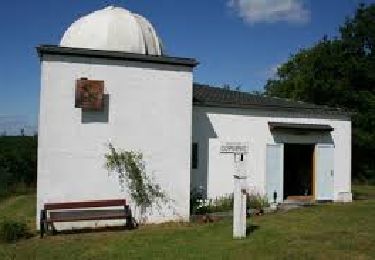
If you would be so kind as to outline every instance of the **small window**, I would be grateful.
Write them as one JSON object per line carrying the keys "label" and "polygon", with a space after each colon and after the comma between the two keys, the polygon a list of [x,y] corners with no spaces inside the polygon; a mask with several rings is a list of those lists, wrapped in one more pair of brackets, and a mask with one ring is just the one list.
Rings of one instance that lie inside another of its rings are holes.
{"label": "small window", "polygon": [[193,143],[192,146],[192,169],[197,169],[198,167],[198,143]]}

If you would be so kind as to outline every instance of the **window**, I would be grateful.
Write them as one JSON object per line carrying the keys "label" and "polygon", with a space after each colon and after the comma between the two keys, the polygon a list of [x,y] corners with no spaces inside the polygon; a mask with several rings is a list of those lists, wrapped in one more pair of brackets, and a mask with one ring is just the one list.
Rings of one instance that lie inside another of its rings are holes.
{"label": "window", "polygon": [[192,146],[192,169],[197,169],[198,167],[198,143],[193,143]]}

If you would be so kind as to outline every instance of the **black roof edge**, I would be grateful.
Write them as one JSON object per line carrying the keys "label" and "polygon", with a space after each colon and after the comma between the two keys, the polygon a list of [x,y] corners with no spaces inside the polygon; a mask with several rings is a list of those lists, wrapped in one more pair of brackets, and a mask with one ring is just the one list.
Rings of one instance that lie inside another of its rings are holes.
{"label": "black roof edge", "polygon": [[[317,114],[324,115],[326,114],[336,116],[340,116],[350,118],[356,114],[356,112],[346,110],[339,108],[335,108],[324,105],[318,105],[310,103],[300,102],[309,105],[313,105],[313,107],[297,107],[292,105],[288,106],[284,105],[256,104],[245,104],[217,102],[212,102],[200,101],[196,99],[193,99],[193,104],[197,106],[205,107],[209,107],[246,109],[268,109],[272,111],[277,110],[292,112],[303,112],[309,114]],[[205,87],[222,89],[222,88],[214,86],[207,84],[202,84],[194,81],[194,86],[201,87]],[[291,101],[287,99],[269,96],[261,96],[260,97],[275,99],[282,99],[286,101]],[[256,95],[247,92],[234,90],[226,90],[224,91],[239,92],[250,95]]]}
{"label": "black roof edge", "polygon": [[36,47],[39,57],[42,58],[45,54],[74,56],[79,57],[102,58],[114,60],[127,60],[144,62],[153,63],[175,65],[190,67],[195,67],[200,63],[193,58],[185,58],[166,56],[150,55],[140,54],[118,51],[97,50],[93,49],[81,48],[63,47],[55,45],[40,45]]}
{"label": "black roof edge", "polygon": [[247,105],[241,104],[225,103],[205,102],[193,101],[194,106],[201,107],[212,107],[221,108],[244,109],[264,109],[272,111],[276,111],[297,112],[301,112],[305,114],[328,115],[341,116],[350,118],[356,113],[346,111],[330,109],[326,109],[300,108],[289,106],[291,107],[272,105]]}
{"label": "black roof edge", "polygon": [[327,131],[331,132],[335,129],[330,125],[324,124],[305,124],[286,122],[279,122],[270,121],[268,124],[271,131],[274,130],[300,130],[305,131],[303,130],[314,131]]}

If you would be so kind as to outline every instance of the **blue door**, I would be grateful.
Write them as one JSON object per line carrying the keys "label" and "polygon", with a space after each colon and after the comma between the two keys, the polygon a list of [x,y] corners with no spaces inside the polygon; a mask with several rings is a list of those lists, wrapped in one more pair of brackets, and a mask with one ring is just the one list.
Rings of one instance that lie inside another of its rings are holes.
{"label": "blue door", "polygon": [[315,178],[316,182],[315,189],[315,200],[333,200],[334,176],[334,144],[317,144],[315,150]]}
{"label": "blue door", "polygon": [[266,157],[266,187],[267,197],[269,202],[274,202],[274,192],[278,193],[277,194],[277,202],[283,202],[283,169],[284,161],[283,163],[284,157],[284,144],[267,144]]}

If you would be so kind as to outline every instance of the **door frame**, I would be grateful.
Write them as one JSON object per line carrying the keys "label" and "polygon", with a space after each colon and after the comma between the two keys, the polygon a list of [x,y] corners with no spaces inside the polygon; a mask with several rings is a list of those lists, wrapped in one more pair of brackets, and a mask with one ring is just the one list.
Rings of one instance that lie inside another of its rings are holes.
{"label": "door frame", "polygon": [[[306,196],[302,195],[298,195],[298,197],[302,197],[302,196],[306,198],[310,198],[311,201],[315,201],[316,197],[315,199],[316,190],[315,192],[316,184],[316,180],[315,175],[316,177],[315,171],[316,167],[315,166],[315,157],[316,147],[318,143],[314,142],[283,142],[283,150],[284,148],[283,157],[283,166],[285,163],[285,145],[291,144],[296,145],[310,145],[313,149],[312,148],[311,169],[311,181],[310,179],[311,185],[311,195]],[[284,178],[285,180],[284,166],[283,168],[283,190],[284,188]],[[283,192],[284,194],[284,189]]]}
{"label": "door frame", "polygon": [[[267,143],[266,147],[271,146],[275,146],[279,145],[282,146],[282,159],[280,163],[282,173],[282,177],[281,194],[284,194],[284,164],[285,148],[285,144],[292,144],[311,145],[313,146],[312,159],[312,164],[311,168],[312,172],[311,177],[311,183],[312,187],[311,192],[312,193],[310,196],[312,201],[317,201],[318,191],[317,183],[319,182],[317,180],[318,176],[317,172],[318,168],[317,166],[318,160],[317,156],[318,151],[318,147],[319,145],[324,146],[332,146],[334,149],[335,147],[334,143],[330,143],[308,142],[276,142],[274,143]],[[265,177],[266,176],[265,180],[266,188],[265,190],[268,191],[267,160],[268,160],[267,155],[267,150],[266,152],[266,173]],[[333,178],[332,189],[332,200],[333,202],[334,192],[334,180]],[[284,200],[283,196],[282,199],[277,201],[284,201]],[[334,171],[334,163],[332,167]],[[269,198],[272,195],[268,195]],[[279,193],[278,196],[279,198]]]}

